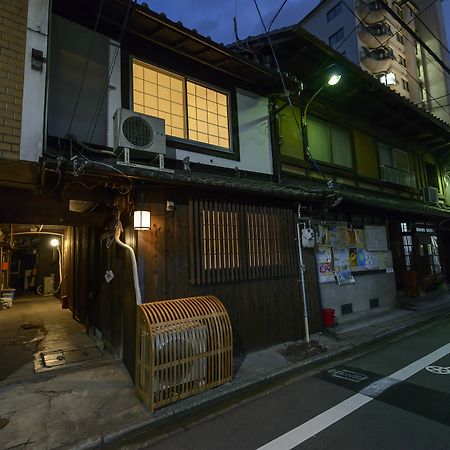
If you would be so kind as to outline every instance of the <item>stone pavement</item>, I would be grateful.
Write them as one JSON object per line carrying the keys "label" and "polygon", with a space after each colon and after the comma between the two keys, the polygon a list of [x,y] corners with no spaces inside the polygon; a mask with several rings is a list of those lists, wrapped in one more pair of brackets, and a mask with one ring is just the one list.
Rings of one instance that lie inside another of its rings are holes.
{"label": "stone pavement", "polygon": [[296,349],[301,348],[300,343],[287,343],[247,355],[236,363],[236,373],[232,382],[165,407],[151,414],[134,393],[133,384],[121,361],[111,360],[93,361],[85,365],[40,374],[21,380],[5,380],[0,386],[0,448],[4,450],[11,449],[76,449],[95,448],[114,441],[132,432],[160,425],[176,417],[180,417],[244,392],[254,387],[270,383],[274,378],[297,373],[316,363],[330,361],[337,357],[363,348],[367,344],[426,323],[450,316],[450,295],[444,293],[416,311],[394,310],[386,311],[368,319],[359,318],[357,323],[348,322],[326,332],[314,335],[312,339],[326,347],[327,351],[307,358]]}

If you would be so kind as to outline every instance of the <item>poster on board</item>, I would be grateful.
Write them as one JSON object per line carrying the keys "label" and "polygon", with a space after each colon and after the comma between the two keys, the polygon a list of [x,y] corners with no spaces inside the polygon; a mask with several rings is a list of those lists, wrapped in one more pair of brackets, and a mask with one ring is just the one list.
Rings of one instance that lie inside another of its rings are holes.
{"label": "poster on board", "polygon": [[333,247],[339,247],[348,246],[349,238],[346,225],[333,225],[329,227],[328,233],[329,239],[329,244]]}
{"label": "poster on board", "polygon": [[317,250],[317,262],[319,283],[325,283],[334,282],[334,275],[332,265],[332,257],[331,248],[328,246],[319,246]]}

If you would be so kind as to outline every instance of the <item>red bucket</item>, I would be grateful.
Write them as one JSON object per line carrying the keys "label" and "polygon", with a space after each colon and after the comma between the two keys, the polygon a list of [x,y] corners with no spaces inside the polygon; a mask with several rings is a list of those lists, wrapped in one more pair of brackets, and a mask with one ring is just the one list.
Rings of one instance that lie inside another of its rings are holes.
{"label": "red bucket", "polygon": [[330,308],[323,308],[321,312],[322,312],[322,316],[323,324],[325,327],[329,327],[334,325],[335,323],[335,310]]}

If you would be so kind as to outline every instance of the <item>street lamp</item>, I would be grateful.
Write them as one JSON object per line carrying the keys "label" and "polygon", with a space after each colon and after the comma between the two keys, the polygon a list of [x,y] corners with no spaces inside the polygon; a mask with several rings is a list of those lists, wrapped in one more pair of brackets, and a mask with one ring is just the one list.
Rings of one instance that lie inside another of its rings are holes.
{"label": "street lamp", "polygon": [[[309,321],[308,314],[308,302],[305,281],[305,270],[303,254],[303,249],[301,239],[301,225],[303,221],[301,214],[301,205],[298,203],[297,222],[297,242],[299,255],[300,278],[302,289],[303,315],[305,331],[305,339],[308,344],[310,343]],[[301,126],[302,140],[305,154],[305,158],[312,158],[309,148],[306,124],[307,111],[310,104],[323,89],[328,86],[335,86],[341,79],[341,75],[336,69],[329,73],[325,80],[308,101],[301,116]],[[322,70],[326,70],[335,66],[333,65]]]}
{"label": "street lamp", "polygon": [[315,98],[325,87],[330,86],[334,86],[340,82],[342,75],[337,71],[332,71],[327,77],[325,81],[316,91],[309,100],[306,105],[303,112],[302,117],[302,133],[305,137],[306,129],[306,120],[308,107]]}

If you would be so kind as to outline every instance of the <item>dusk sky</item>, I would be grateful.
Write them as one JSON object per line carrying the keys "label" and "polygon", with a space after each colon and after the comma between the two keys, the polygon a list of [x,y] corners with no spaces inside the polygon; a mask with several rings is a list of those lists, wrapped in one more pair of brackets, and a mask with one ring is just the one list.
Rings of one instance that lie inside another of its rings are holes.
{"label": "dusk sky", "polygon": [[[227,1],[219,0],[170,0],[147,0],[149,7],[156,12],[164,12],[170,20],[181,21],[187,28],[195,28],[200,34],[212,37],[216,42],[229,43],[234,41],[233,22],[233,17],[237,16],[238,32],[241,39],[248,36],[262,33],[263,29],[253,0],[231,0]],[[320,0],[288,0],[272,27],[274,29],[295,23],[302,19],[306,14],[318,4]],[[258,4],[266,24],[270,21],[282,4],[284,0],[259,0]],[[442,3],[447,31],[447,42],[450,42],[450,0],[444,0]]]}

